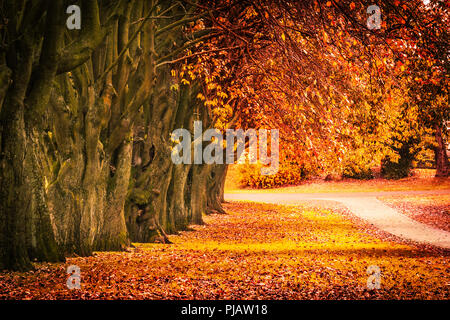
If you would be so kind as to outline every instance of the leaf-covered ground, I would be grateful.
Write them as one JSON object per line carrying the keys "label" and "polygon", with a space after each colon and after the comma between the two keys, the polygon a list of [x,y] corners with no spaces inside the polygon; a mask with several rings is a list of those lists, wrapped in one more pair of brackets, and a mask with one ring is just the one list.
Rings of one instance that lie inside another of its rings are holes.
{"label": "leaf-covered ground", "polygon": [[415,220],[450,232],[450,193],[447,195],[433,195],[427,196],[423,195],[419,196],[400,196],[380,197],[379,199],[399,211]]}
{"label": "leaf-covered ground", "polygon": [[306,180],[303,184],[290,186],[262,189],[255,189],[241,186],[239,182],[239,170],[238,165],[231,165],[228,170],[227,178],[225,187],[227,193],[245,193],[249,191],[260,193],[272,193],[276,192],[283,193],[326,193],[359,192],[401,191],[436,190],[450,190],[450,178],[434,178],[435,170],[429,169],[413,169],[413,176],[397,180],[390,180],[379,178],[368,180],[346,179],[335,181],[325,181],[322,179],[316,179]]}
{"label": "leaf-covered ground", "polygon": [[[172,299],[448,299],[450,295],[449,253],[425,250],[376,238],[338,211],[310,206],[283,206],[249,203],[228,203],[226,207],[228,215],[214,215],[206,217],[206,225],[195,227],[196,231],[185,232],[169,238],[175,243],[171,245],[153,244],[138,244],[128,252],[102,252],[90,257],[69,258],[65,264],[37,264],[36,271],[24,273],[0,272],[0,298],[5,299]],[[67,267],[74,264],[81,268],[81,290],[70,290],[66,288]],[[367,267],[375,265],[381,269],[381,290],[367,290]]]}

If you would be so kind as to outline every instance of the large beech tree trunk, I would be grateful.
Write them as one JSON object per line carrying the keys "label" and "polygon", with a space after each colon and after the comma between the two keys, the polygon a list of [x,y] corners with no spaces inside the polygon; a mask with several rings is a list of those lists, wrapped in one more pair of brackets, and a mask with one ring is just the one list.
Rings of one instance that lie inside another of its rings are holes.
{"label": "large beech tree trunk", "polygon": [[1,138],[2,144],[0,159],[0,229],[0,266],[16,270],[25,270],[31,267],[30,260],[47,261],[59,261],[63,258],[58,250],[54,237],[49,210],[47,204],[47,197],[45,188],[46,178],[46,158],[41,137],[35,128],[27,122],[24,100],[25,95],[18,90],[19,80],[15,80],[15,87],[11,88],[4,101],[1,118],[2,124],[2,134]]}
{"label": "large beech tree trunk", "polygon": [[[17,3],[11,2],[1,8],[9,18],[7,29],[8,36],[1,42],[9,44],[6,54],[1,52],[0,60],[3,82],[7,84],[6,88],[1,90],[2,94],[0,98],[2,102],[0,118],[1,122],[0,189],[0,267],[16,270],[26,270],[32,268],[30,260],[56,261],[61,259],[54,240],[45,193],[45,166],[41,163],[44,159],[39,131],[43,122],[41,113],[49,100],[52,83],[58,64],[57,47],[62,38],[61,16],[56,14],[62,7],[60,2],[48,3],[39,9],[47,12],[47,17],[38,28],[25,24],[28,18],[36,8],[29,7],[24,11],[22,22],[17,19]],[[42,44],[39,39],[45,35]]]}
{"label": "large beech tree trunk", "polygon": [[102,228],[97,236],[94,248],[97,250],[120,250],[124,249],[129,245],[129,241],[125,218],[124,204],[126,199],[131,170],[131,165],[132,149],[131,142],[125,142],[120,148],[118,152],[118,161],[114,176],[109,178],[106,188],[105,208],[104,210]]}
{"label": "large beech tree trunk", "polygon": [[226,177],[227,169],[227,165],[223,164],[224,165],[216,165],[213,167],[207,180],[207,203],[208,213],[220,213],[224,215],[225,211],[222,206],[224,189],[224,184]]}
{"label": "large beech tree trunk", "polygon": [[30,219],[26,226],[30,229],[27,233],[27,245],[29,256],[38,261],[47,261],[51,262],[62,261],[64,257],[63,253],[59,249],[54,236],[54,229],[51,222],[51,213],[48,206],[48,196],[46,188],[50,175],[50,163],[45,151],[45,143],[43,137],[36,132],[34,128],[28,128],[27,133],[27,151],[24,164],[26,176],[26,184],[29,188],[30,196],[27,200],[25,207],[27,208],[29,219]]}
{"label": "large beech tree trunk", "polygon": [[203,215],[207,213],[207,181],[210,171],[210,165],[201,164],[203,165],[192,165],[192,175],[191,198],[192,222],[199,225],[203,224]]}
{"label": "large beech tree trunk", "polygon": [[18,92],[12,92],[6,99],[5,104],[2,109],[2,146],[0,162],[0,247],[0,268],[4,268],[16,270],[25,270],[31,268],[30,258],[27,252],[27,215],[28,211],[24,204],[29,193],[24,179],[26,179],[23,164],[25,160],[26,148],[26,137],[24,119],[24,112],[23,99],[17,96]]}
{"label": "large beech tree trunk", "polygon": [[186,206],[185,199],[188,192],[188,178],[191,165],[178,164],[173,166],[173,170],[170,190],[168,194],[170,195],[170,202],[168,210],[173,217],[175,225],[175,230],[186,230],[190,222],[189,210]]}

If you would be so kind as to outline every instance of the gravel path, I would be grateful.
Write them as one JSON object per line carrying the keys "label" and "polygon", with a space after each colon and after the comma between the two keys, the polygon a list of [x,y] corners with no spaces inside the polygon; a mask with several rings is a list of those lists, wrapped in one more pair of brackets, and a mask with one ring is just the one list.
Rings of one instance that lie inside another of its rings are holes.
{"label": "gravel path", "polygon": [[381,192],[333,193],[311,193],[307,194],[303,193],[249,193],[225,194],[225,200],[242,200],[285,205],[294,204],[306,200],[329,200],[339,202],[345,205],[354,215],[363,219],[378,228],[401,238],[446,249],[450,249],[450,232],[435,228],[416,221],[402,214],[381,202],[375,197],[397,195],[412,195],[449,194],[450,190],[437,190],[435,191],[403,191]]}

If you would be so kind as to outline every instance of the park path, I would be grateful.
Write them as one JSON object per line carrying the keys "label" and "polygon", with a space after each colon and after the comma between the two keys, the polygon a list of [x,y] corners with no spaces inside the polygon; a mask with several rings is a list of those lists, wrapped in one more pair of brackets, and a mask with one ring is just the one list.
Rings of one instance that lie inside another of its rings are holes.
{"label": "park path", "polygon": [[379,201],[376,197],[403,195],[425,195],[450,194],[450,190],[430,190],[428,191],[394,191],[372,192],[325,193],[247,193],[225,194],[225,200],[240,200],[287,205],[293,205],[302,201],[309,200],[324,200],[335,201],[343,204],[356,216],[365,220],[377,228],[399,237],[416,242],[435,246],[447,249],[450,249],[450,232],[435,228],[416,221],[399,212]]}

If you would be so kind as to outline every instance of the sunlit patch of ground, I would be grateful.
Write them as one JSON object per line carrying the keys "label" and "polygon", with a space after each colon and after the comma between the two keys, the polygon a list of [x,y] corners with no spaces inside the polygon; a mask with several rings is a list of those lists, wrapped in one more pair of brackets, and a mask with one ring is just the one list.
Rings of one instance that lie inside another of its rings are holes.
{"label": "sunlit patch of ground", "polygon": [[[0,273],[0,298],[39,299],[65,298],[102,299],[275,299],[446,299],[450,298],[449,254],[420,250],[413,247],[376,238],[344,216],[329,209],[306,206],[283,206],[249,203],[227,203],[226,208],[228,215],[213,215],[205,218],[206,225],[195,227],[196,231],[183,232],[179,235],[169,237],[175,243],[171,245],[153,244],[138,244],[129,252],[116,252],[96,253],[94,257],[71,258],[64,264],[37,264],[37,271],[25,273]],[[81,290],[67,290],[65,269],[74,263],[81,268]],[[381,290],[367,290],[367,267],[375,265],[381,269]]]}
{"label": "sunlit patch of ground", "polygon": [[450,193],[445,195],[431,195],[409,196],[401,196],[379,197],[380,200],[403,213],[418,221],[450,232]]}
{"label": "sunlit patch of ground", "polygon": [[239,174],[238,165],[234,165],[229,168],[227,177],[225,193],[238,193],[250,191],[264,193],[311,193],[356,192],[400,191],[429,190],[450,190],[450,178],[434,178],[435,170],[429,169],[414,169],[412,177],[396,180],[388,180],[380,178],[368,180],[345,179],[337,181],[326,181],[319,179],[305,181],[302,185],[281,187],[268,189],[255,189],[239,186]]}

